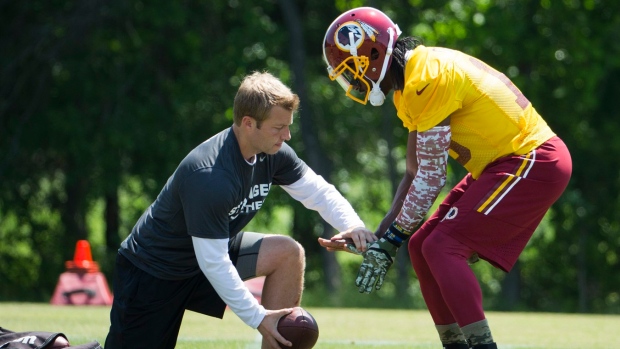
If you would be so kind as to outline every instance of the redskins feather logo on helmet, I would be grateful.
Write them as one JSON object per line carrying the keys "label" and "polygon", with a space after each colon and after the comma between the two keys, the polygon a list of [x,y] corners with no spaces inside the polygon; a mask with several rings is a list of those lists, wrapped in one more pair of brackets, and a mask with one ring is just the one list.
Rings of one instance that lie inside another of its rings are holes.
{"label": "redskins feather logo on helmet", "polygon": [[328,75],[332,81],[337,81],[344,90],[347,96],[353,100],[362,104],[369,102],[375,106],[382,105],[386,97],[379,87],[391,62],[391,53],[397,39],[401,32],[397,25],[381,11],[370,7],[361,7],[344,12],[329,26],[325,35],[323,47],[324,59],[327,65]]}
{"label": "redskins feather logo on helmet", "polygon": [[361,46],[366,38],[367,35],[373,42],[375,42],[378,31],[369,25],[361,21],[357,20],[358,21],[353,21],[342,24],[335,33],[334,38],[334,42],[339,49],[346,52],[351,52],[351,50],[355,50]]}
{"label": "redskins feather logo on helmet", "polygon": [[334,40],[337,47],[341,50],[345,52],[351,52],[351,50],[355,50],[361,46],[365,37],[364,32],[358,22],[349,22],[342,25],[336,32],[334,36]]}

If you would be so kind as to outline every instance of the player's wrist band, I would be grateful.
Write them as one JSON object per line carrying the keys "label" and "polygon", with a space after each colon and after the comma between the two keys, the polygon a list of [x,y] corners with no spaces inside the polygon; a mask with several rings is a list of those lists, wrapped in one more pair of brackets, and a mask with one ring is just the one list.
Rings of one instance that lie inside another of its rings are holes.
{"label": "player's wrist band", "polygon": [[411,235],[413,233],[406,230],[401,227],[394,221],[388,228],[388,229],[382,237],[399,248],[405,240],[406,241]]}

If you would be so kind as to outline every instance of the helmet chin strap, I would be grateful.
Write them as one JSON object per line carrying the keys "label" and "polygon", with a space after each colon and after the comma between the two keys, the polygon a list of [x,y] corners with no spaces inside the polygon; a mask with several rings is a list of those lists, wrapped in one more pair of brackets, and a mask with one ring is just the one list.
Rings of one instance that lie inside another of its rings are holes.
{"label": "helmet chin strap", "polygon": [[385,100],[385,95],[378,86],[378,84],[375,85],[373,85],[373,87],[369,94],[369,101],[371,105],[376,106],[382,106]]}
{"label": "helmet chin strap", "polygon": [[394,34],[394,29],[390,27],[387,30],[390,38],[386,55],[384,59],[382,68],[379,79],[375,82],[371,80],[373,86],[369,94],[369,101],[371,105],[376,106],[381,106],[384,102],[386,97],[380,87],[380,84],[384,78],[387,70],[389,59],[393,51],[392,46],[393,48]]}

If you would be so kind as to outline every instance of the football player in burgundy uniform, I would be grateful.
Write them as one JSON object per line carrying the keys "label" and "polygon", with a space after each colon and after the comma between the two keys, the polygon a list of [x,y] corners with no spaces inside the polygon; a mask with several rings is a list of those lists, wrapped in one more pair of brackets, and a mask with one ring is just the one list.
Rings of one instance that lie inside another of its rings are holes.
{"label": "football player in burgundy uniform", "polygon": [[[407,240],[412,265],[418,277],[422,293],[445,349],[485,349],[496,348],[482,305],[481,288],[468,264],[479,258],[506,272],[510,271],[546,212],[563,192],[569,181],[572,168],[570,155],[565,145],[516,86],[503,74],[478,59],[458,51],[439,47],[425,47],[418,38],[401,36],[399,27],[381,11],[367,6],[347,11],[335,19],[326,32],[323,48],[329,76],[343,87],[348,97],[361,104],[382,105],[388,92],[393,90],[393,100],[397,115],[408,132],[406,170],[389,211],[375,233],[380,239],[368,246],[356,280],[359,291],[367,293],[380,288],[399,247]],[[419,227],[446,182],[447,162],[449,155],[470,172],[448,194],[435,212]],[[356,250],[338,236],[320,241],[329,250]]]}

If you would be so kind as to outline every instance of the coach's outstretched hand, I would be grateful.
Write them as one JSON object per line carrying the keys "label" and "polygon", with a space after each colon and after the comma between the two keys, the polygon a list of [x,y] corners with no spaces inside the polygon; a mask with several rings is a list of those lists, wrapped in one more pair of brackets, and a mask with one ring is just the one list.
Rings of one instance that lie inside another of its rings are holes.
{"label": "coach's outstretched hand", "polygon": [[397,253],[398,247],[384,238],[382,238],[370,245],[367,251],[363,253],[364,259],[360,267],[356,280],[356,284],[359,288],[359,292],[368,294],[372,292],[373,286],[377,291],[382,287],[386,273],[392,264]]}
{"label": "coach's outstretched hand", "polygon": [[319,237],[318,240],[319,244],[330,252],[337,251],[342,251],[360,254],[367,250],[368,243],[377,241],[377,237],[369,230],[364,227],[356,227],[343,232],[341,232],[335,235],[330,239],[326,239]]}

